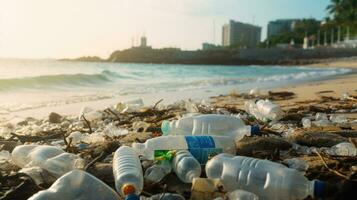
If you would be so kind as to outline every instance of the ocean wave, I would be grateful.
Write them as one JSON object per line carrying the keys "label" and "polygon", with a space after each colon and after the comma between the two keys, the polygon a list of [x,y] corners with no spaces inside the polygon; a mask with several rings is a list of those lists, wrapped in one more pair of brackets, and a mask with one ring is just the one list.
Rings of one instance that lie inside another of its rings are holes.
{"label": "ocean wave", "polygon": [[0,90],[16,89],[27,88],[32,89],[55,88],[83,86],[88,86],[93,85],[104,84],[112,82],[116,79],[123,79],[128,77],[119,74],[108,70],[104,70],[100,73],[96,74],[70,74],[48,75],[32,77],[18,78],[4,79],[0,79]]}

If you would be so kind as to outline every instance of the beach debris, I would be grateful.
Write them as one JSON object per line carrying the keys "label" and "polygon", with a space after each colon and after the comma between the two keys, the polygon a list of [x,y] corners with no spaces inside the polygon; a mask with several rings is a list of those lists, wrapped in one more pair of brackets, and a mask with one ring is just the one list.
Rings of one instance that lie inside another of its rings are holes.
{"label": "beach debris", "polygon": [[308,170],[309,166],[307,162],[303,160],[296,158],[289,158],[291,159],[287,159],[283,160],[283,163],[287,165],[288,167],[299,171],[306,172]]}
{"label": "beach debris", "polygon": [[245,108],[246,112],[252,115],[258,119],[264,122],[271,120],[274,121],[278,120],[282,118],[283,118],[284,114],[281,108],[277,105],[266,99],[267,100],[259,100],[255,102],[253,101],[247,101],[245,104]]}
{"label": "beach debris", "polygon": [[128,101],[124,102],[121,102],[117,103],[114,107],[114,109],[120,113],[122,113],[138,111],[144,106],[144,103],[142,99],[135,99],[133,100]]}
{"label": "beach debris", "polygon": [[228,200],[259,200],[259,197],[253,193],[247,191],[236,189],[238,190],[235,190],[231,192],[227,193]]}
{"label": "beach debris", "polygon": [[[218,178],[217,183],[210,187],[197,187],[198,182],[206,183],[213,180],[195,175],[191,184],[183,182],[178,176],[185,173],[170,173],[175,158],[183,158],[178,163],[182,162],[189,152],[201,166],[223,153],[227,153],[231,156],[242,155],[255,159],[258,164],[254,170],[268,169],[268,167],[260,167],[260,160],[255,158],[267,159],[279,165],[283,164],[300,174],[305,174],[310,180],[319,179],[339,187],[333,190],[331,200],[348,194],[348,188],[356,179],[356,153],[357,135],[356,96],[351,94],[344,101],[334,97],[324,96],[306,101],[296,102],[284,101],[284,98],[294,98],[294,94],[289,94],[283,93],[260,94],[256,97],[247,94],[225,95],[210,98],[209,101],[179,101],[173,104],[163,105],[161,100],[149,108],[138,102],[127,103],[124,110],[117,110],[115,106],[101,110],[86,109],[77,116],[61,116],[56,123],[50,119],[50,115],[43,119],[25,118],[17,118],[12,121],[0,121],[0,160],[1,164],[0,199],[27,199],[40,190],[48,192],[47,188],[55,181],[61,179],[61,175],[77,168],[84,169],[114,189],[113,166],[119,157],[112,154],[121,146],[132,146],[136,156],[127,157],[120,156],[125,164],[133,157],[142,160],[129,172],[145,179],[145,183],[140,190],[140,182],[131,177],[120,182],[130,184],[126,187],[127,198],[139,199],[139,191],[142,199],[169,198],[178,195],[178,199],[229,199],[229,194],[237,188],[228,191],[220,182],[227,183],[224,177]],[[256,106],[255,98],[273,101],[284,111],[283,117],[272,120],[257,112],[263,117],[256,117],[243,109],[244,99],[251,99],[252,105]],[[10,155],[19,151],[15,148],[24,144],[31,146],[49,146],[56,149],[44,154],[26,150],[25,158],[31,161],[19,166]],[[193,120],[184,126],[183,135],[176,133],[165,135],[165,129],[162,125],[166,123],[176,124],[173,129],[182,128],[177,121],[183,122],[185,117]],[[252,127],[259,124],[261,137],[247,133],[251,130],[242,127]],[[263,198],[261,193],[245,188],[239,188]],[[71,162],[72,157],[79,159],[80,168]],[[237,130],[245,130],[246,134],[231,134]],[[55,167],[47,167],[48,163],[56,163]],[[270,178],[273,182],[276,176],[270,174]],[[184,156],[177,153],[182,151],[187,153]],[[302,177],[296,174],[297,181]],[[219,116],[208,120],[212,116]]]}
{"label": "beach debris", "polygon": [[[241,156],[234,156],[226,154],[220,154],[211,159],[206,165],[205,169],[208,178],[216,178],[220,179],[224,189],[229,192],[233,191],[237,189],[242,189],[255,194],[264,199],[304,199],[309,196],[316,198],[320,198],[324,197],[324,192],[326,185],[325,183],[317,180],[310,181],[302,174],[296,170],[290,169],[281,164],[267,160],[263,160],[259,159]],[[258,177],[265,177],[267,176],[271,177],[262,183]],[[281,185],[282,178],[285,184]],[[288,185],[291,187],[286,187]]]}
{"label": "beach debris", "polygon": [[1,150],[0,153],[0,163],[3,163],[11,159],[11,155],[9,151],[3,150]]}
{"label": "beach debris", "polygon": [[84,167],[85,161],[77,155],[68,153],[57,147],[45,145],[20,145],[15,148],[12,152],[12,161],[18,166],[22,168],[35,167],[39,167],[46,170],[51,174],[57,178],[70,171],[74,169],[83,169]]}
{"label": "beach debris", "polygon": [[342,142],[344,143],[340,143],[336,145],[335,145],[328,149],[325,149],[324,152],[330,155],[339,156],[357,156],[357,149],[355,145],[349,142]]}
{"label": "beach debris", "polygon": [[238,117],[234,116],[227,115],[213,114],[206,114],[202,115],[187,115],[183,117],[178,120],[170,121],[163,121],[161,126],[161,130],[164,135],[220,135],[229,136],[233,138],[238,139],[242,138],[245,136],[258,135],[260,131],[258,125],[246,125],[244,121]]}
{"label": "beach debris", "polygon": [[258,155],[263,153],[266,154],[262,156],[265,156],[270,154],[274,154],[275,151],[283,150],[287,150],[291,148],[292,144],[285,140],[281,138],[277,137],[244,137],[244,138],[240,140],[236,140],[236,150],[238,155],[251,156],[256,156],[260,157]]}
{"label": "beach debris", "polygon": [[161,194],[156,194],[148,198],[146,197],[140,197],[140,200],[185,200],[185,198],[181,195],[173,193],[159,193]]}
{"label": "beach debris", "polygon": [[249,91],[249,95],[251,95],[257,97],[261,94],[261,92],[259,88],[254,88]]}
{"label": "beach debris", "polygon": [[88,173],[84,171],[78,170],[74,170],[65,174],[54,182],[49,189],[41,191],[29,198],[29,200],[46,200],[53,199],[51,200],[74,199],[99,200],[118,200],[119,198],[116,192],[103,182],[97,178]]}
{"label": "beach debris", "polygon": [[173,170],[179,179],[185,183],[192,183],[192,179],[200,177],[201,173],[201,166],[199,162],[195,159],[189,151],[185,150],[178,150],[180,151],[175,152],[174,157],[172,161],[172,166]]}
{"label": "beach debris", "polygon": [[49,115],[49,122],[52,123],[61,123],[62,119],[62,116],[57,113],[53,112],[52,111]]}
{"label": "beach debris", "polygon": [[133,148],[126,146],[121,146],[115,153],[113,159],[113,171],[115,182],[115,186],[116,190],[121,196],[126,197],[129,195],[139,195],[143,189],[143,174],[141,164],[138,155]]}
{"label": "beach debris", "polygon": [[214,199],[218,197],[222,197],[225,195],[224,194],[221,188],[222,187],[219,179],[199,178],[194,178],[192,182],[191,195],[191,200],[211,199]]}
{"label": "beach debris", "polygon": [[210,157],[223,152],[228,153],[235,154],[236,151],[234,141],[231,137],[223,136],[187,136],[180,135],[176,136],[157,137],[149,139],[144,143],[133,143],[132,145],[135,150],[144,158],[149,160],[153,160],[172,159],[172,158],[176,150],[189,150],[192,155],[198,160],[200,164],[205,164]]}
{"label": "beach debris", "polygon": [[145,182],[149,184],[155,184],[161,181],[167,175],[170,173],[171,173],[172,169],[171,161],[169,160],[161,160],[163,161],[159,161],[151,166],[145,170],[144,177]]}

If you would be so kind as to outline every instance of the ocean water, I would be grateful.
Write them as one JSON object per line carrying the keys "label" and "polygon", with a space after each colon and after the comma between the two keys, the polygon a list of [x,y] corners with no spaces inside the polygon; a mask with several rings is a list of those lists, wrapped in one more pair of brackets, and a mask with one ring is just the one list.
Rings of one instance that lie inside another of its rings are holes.
{"label": "ocean water", "polygon": [[272,88],[324,79],[341,74],[351,73],[351,69],[292,67],[268,66],[230,66],[208,65],[182,65],[158,64],[100,63],[76,62],[49,60],[27,60],[1,59],[0,64],[0,114],[35,108],[63,105],[107,99],[115,99],[119,100],[129,98],[151,97],[158,100],[163,96],[169,96],[173,99],[184,99],[193,96],[202,98],[212,95],[225,94],[232,90],[245,91],[255,87],[262,88]]}

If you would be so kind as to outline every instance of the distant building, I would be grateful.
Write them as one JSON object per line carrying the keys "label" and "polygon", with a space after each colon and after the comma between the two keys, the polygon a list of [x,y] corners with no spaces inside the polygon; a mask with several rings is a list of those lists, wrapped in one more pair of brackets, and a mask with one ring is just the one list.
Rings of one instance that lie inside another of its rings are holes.
{"label": "distant building", "polygon": [[202,50],[215,50],[222,49],[222,46],[217,45],[209,43],[202,43]]}
{"label": "distant building", "polygon": [[267,32],[267,36],[268,38],[272,36],[278,35],[284,32],[289,32],[293,30],[296,24],[299,20],[300,19],[277,19],[279,20],[271,21],[268,24]]}
{"label": "distant building", "polygon": [[142,36],[140,42],[141,40],[140,47],[147,47],[147,38],[144,36]]}
{"label": "distant building", "polygon": [[249,48],[255,47],[260,43],[261,37],[261,27],[231,20],[230,21],[229,23],[224,25],[222,29],[222,45],[225,46],[233,46]]}

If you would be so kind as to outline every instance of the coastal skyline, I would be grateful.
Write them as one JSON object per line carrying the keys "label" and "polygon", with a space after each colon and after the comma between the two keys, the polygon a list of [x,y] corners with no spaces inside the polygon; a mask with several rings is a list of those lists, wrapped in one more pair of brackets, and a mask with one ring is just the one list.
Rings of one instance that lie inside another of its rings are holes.
{"label": "coastal skyline", "polygon": [[107,58],[114,50],[130,48],[133,42],[137,43],[138,38],[143,35],[148,36],[148,45],[158,48],[167,47],[176,47],[187,50],[200,49],[203,42],[221,44],[221,37],[222,25],[231,19],[262,26],[262,41],[266,36],[266,27],[269,21],[284,18],[307,18],[312,17],[320,20],[327,16],[326,7],[330,1],[326,0],[313,1],[305,0],[296,1],[276,0],[269,1],[257,0],[248,1],[244,0],[184,0],[180,1],[166,0],[124,0],[86,1],[82,0],[72,1],[68,0],[56,1],[34,0],[0,0],[0,57],[35,58],[51,58],[76,57],[88,55],[95,55]]}

